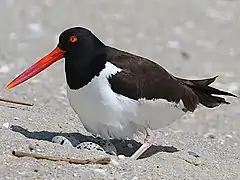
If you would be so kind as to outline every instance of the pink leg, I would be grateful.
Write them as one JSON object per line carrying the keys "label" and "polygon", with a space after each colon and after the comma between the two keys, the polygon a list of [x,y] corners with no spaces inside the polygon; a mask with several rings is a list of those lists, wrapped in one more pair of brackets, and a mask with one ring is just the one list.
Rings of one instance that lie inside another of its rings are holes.
{"label": "pink leg", "polygon": [[145,137],[144,142],[140,148],[131,156],[131,159],[135,159],[135,160],[139,158],[148,148],[152,146],[155,141],[155,136],[152,131],[148,128],[146,130],[146,139]]}

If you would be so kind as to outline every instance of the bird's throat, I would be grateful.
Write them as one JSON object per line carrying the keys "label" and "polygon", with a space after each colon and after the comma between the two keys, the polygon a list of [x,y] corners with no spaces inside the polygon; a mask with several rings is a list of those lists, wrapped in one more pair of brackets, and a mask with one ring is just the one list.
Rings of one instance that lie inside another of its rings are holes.
{"label": "bird's throat", "polygon": [[79,89],[83,87],[93,80],[92,79],[96,76],[99,76],[100,72],[105,68],[106,60],[106,56],[102,54],[100,55],[95,56],[91,59],[87,60],[85,59],[84,61],[79,58],[80,59],[69,59],[66,57],[65,63],[65,67],[66,77],[67,83],[70,89],[75,89],[73,90]]}

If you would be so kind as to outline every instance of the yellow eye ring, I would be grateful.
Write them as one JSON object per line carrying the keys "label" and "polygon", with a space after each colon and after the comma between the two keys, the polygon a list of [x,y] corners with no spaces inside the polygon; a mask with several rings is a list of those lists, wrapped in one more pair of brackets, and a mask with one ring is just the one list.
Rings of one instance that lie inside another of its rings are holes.
{"label": "yellow eye ring", "polygon": [[78,38],[75,36],[70,36],[69,38],[69,42],[72,43],[74,43],[78,41]]}

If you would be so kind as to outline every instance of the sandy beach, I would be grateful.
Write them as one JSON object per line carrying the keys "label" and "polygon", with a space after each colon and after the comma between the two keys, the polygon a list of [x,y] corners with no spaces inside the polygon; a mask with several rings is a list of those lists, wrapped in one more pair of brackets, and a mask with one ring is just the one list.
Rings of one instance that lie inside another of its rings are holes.
{"label": "sandy beach", "polygon": [[[213,86],[233,93],[240,96],[240,1],[234,0],[167,0],[154,0],[150,1],[136,0],[111,1],[101,0],[97,1],[31,0],[2,0],[0,8],[1,13],[0,22],[0,89],[2,97],[34,103],[34,106],[30,107],[0,102],[0,180],[41,179],[47,180],[68,179],[146,180],[235,180],[240,179],[240,100],[232,97],[226,98],[231,104],[212,109],[201,107],[194,114],[189,113],[168,126],[153,132],[157,135],[157,142],[137,162],[128,158],[141,144],[142,138],[130,141],[112,140],[113,144],[116,148],[118,156],[110,155],[100,151],[79,149],[75,147],[53,143],[52,138],[56,136],[61,136],[77,141],[72,142],[74,146],[82,142],[95,140],[83,127],[80,120],[70,107],[66,94],[66,88],[64,68],[64,61],[60,61],[37,76],[23,84],[9,91],[3,92],[6,84],[41,57],[51,51],[56,45],[58,41],[58,36],[64,29],[74,26],[81,26],[89,28],[106,44],[146,57],[157,62],[174,75],[187,78],[205,78],[220,75]],[[111,157],[111,162],[107,165],[80,165],[44,160],[39,160],[29,157],[18,158],[12,155],[13,150],[36,153],[53,156],[77,158],[82,159],[100,157]]]}

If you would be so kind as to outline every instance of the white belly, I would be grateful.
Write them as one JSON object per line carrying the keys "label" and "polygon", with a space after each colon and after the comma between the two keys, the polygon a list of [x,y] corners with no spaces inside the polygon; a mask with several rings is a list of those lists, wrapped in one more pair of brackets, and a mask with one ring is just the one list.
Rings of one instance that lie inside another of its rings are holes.
{"label": "white belly", "polygon": [[86,129],[94,135],[99,135],[106,139],[111,138],[116,138],[121,139],[132,138],[134,134],[141,132],[145,133],[145,128],[156,129],[166,126],[183,115],[183,111],[180,109],[181,103],[177,107],[173,104],[161,99],[153,101],[141,99],[137,101],[115,93],[111,89],[107,77],[120,71],[120,69],[108,62],[105,69],[100,74],[100,76],[94,78],[89,84],[78,90],[67,89],[69,101],[72,107],[78,115]]}

